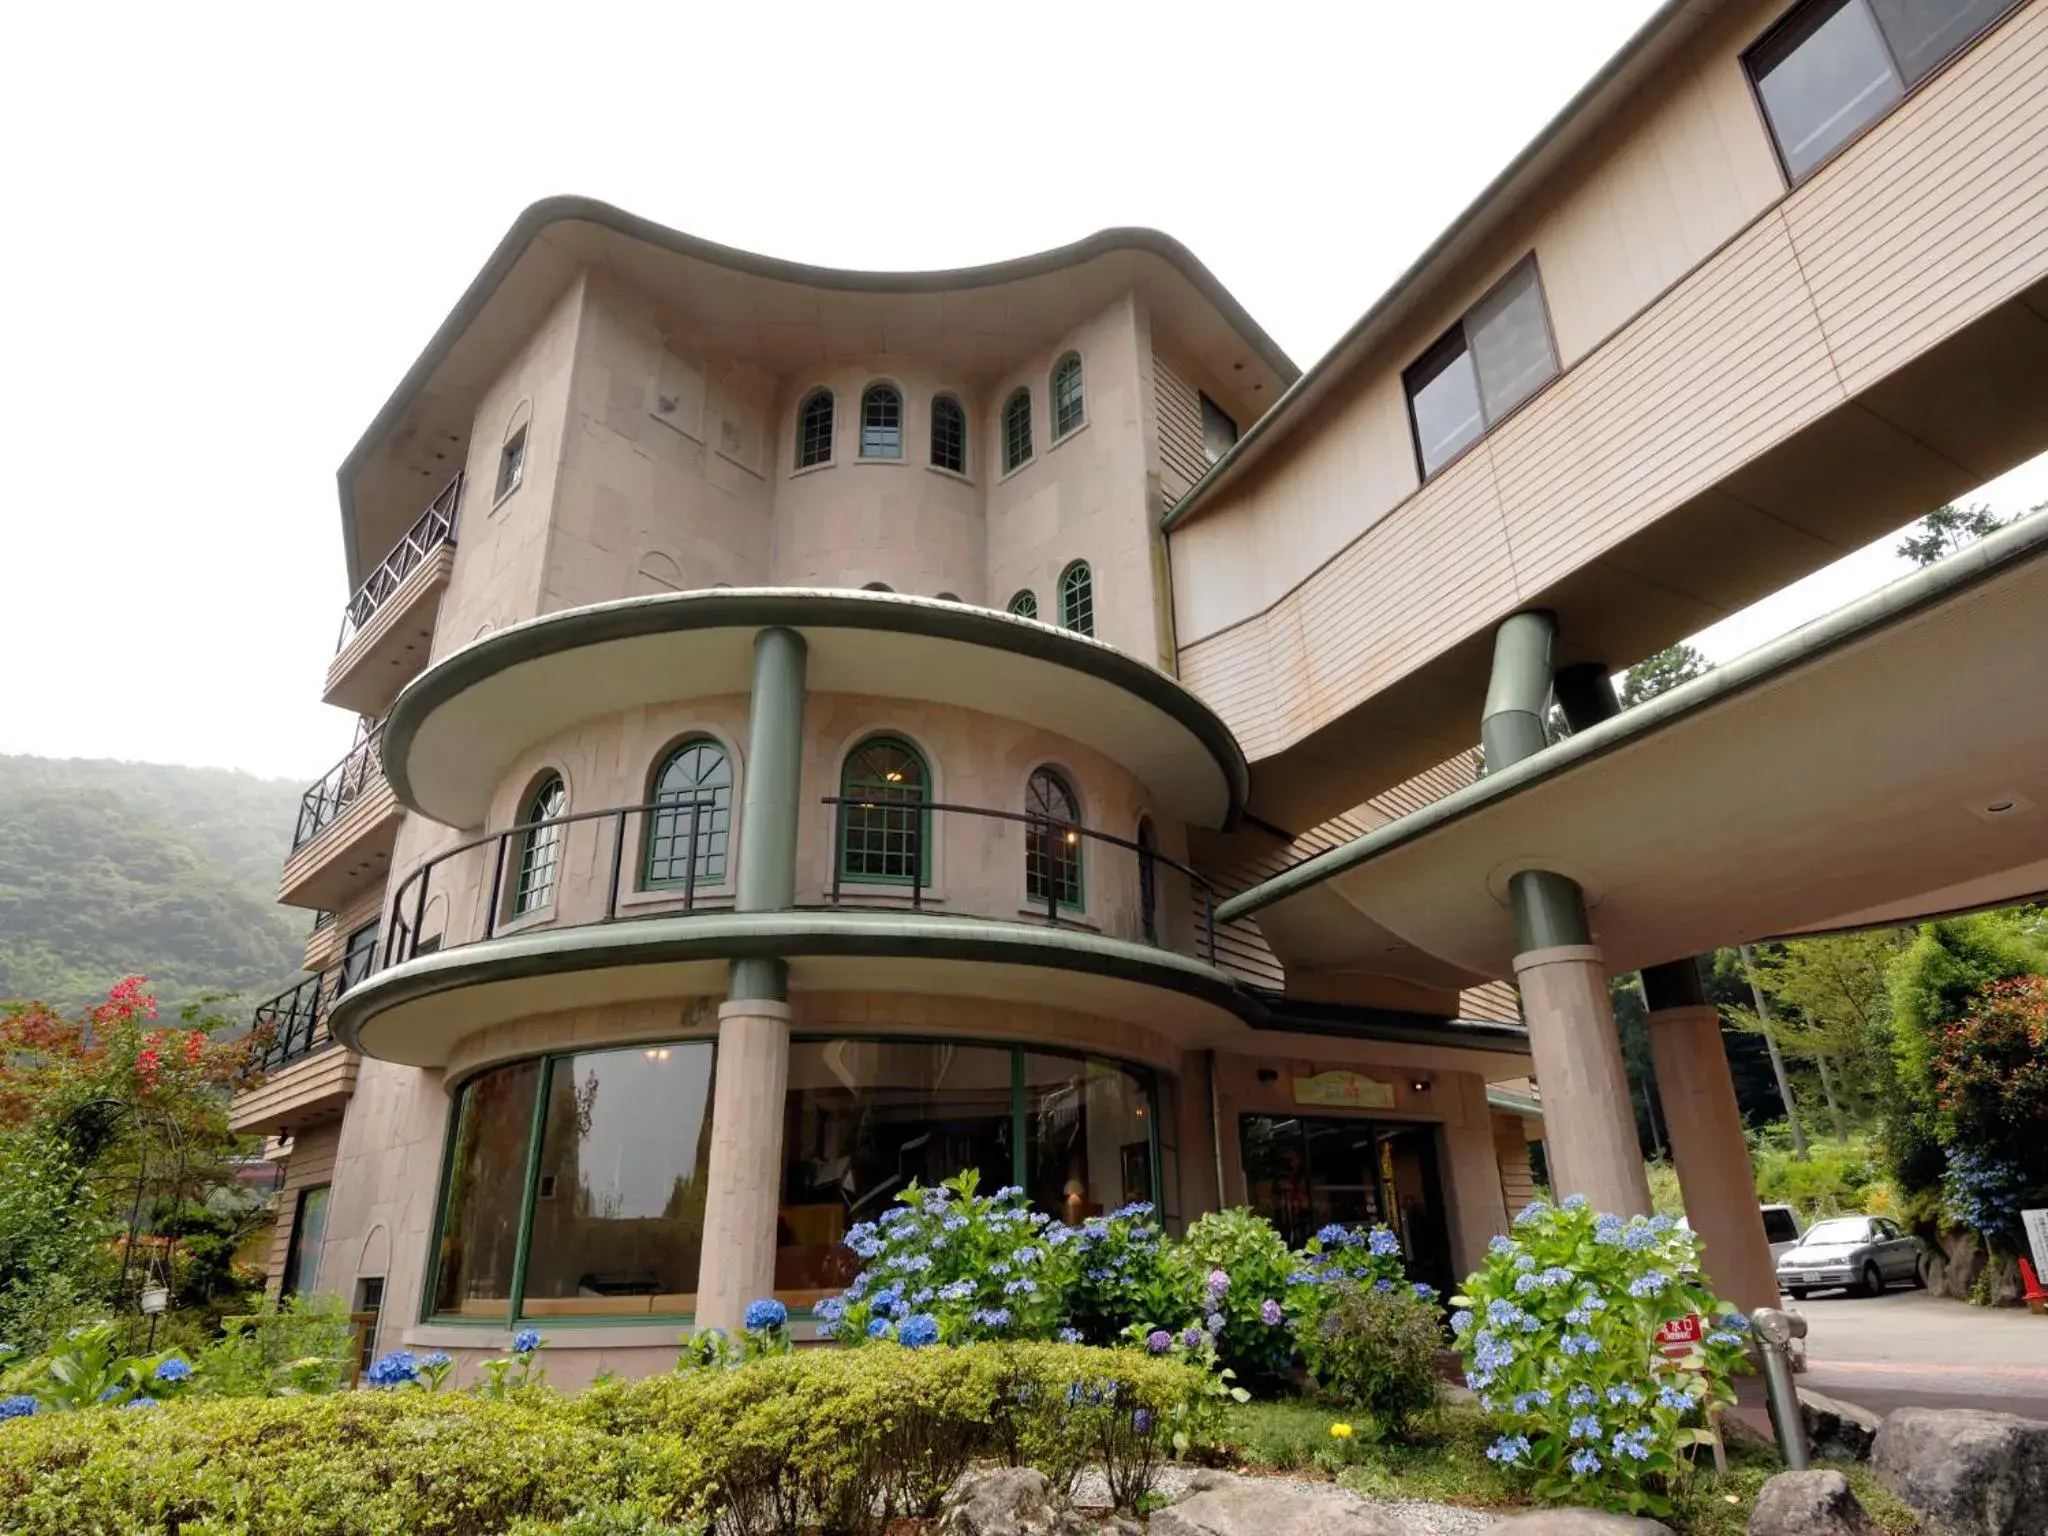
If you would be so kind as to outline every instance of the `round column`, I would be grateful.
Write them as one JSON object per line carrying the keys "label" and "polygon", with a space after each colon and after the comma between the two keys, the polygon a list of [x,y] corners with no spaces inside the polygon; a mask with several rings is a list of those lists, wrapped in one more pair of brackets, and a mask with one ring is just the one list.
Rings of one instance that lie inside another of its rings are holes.
{"label": "round column", "polygon": [[721,1004],[703,1238],[695,1319],[697,1328],[718,1327],[729,1332],[740,1326],[746,1305],[773,1290],[781,1161],[781,1135],[787,1082],[791,1009],[786,1002],[742,998]]}
{"label": "round column", "polygon": [[1634,1122],[1633,1105],[1611,1009],[1607,974],[1599,949],[1591,944],[1568,944],[1523,950],[1514,961],[1544,1113],[1545,1146],[1553,1190],[1558,1197],[1581,1193],[1599,1210],[1623,1215],[1650,1214],[1651,1206],[1646,1174]]}

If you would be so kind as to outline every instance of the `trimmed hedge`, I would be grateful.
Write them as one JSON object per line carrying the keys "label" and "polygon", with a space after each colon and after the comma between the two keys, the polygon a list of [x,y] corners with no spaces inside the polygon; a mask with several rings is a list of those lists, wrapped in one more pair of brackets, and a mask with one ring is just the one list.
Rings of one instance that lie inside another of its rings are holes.
{"label": "trimmed hedge", "polygon": [[1127,1351],[1055,1345],[982,1345],[956,1349],[816,1351],[629,1383],[606,1382],[573,1399],[535,1388],[494,1403],[465,1394],[401,1391],[242,1401],[190,1400],[156,1408],[47,1414],[0,1424],[0,1534],[28,1536],[161,1532],[194,1536],[663,1536],[712,1525],[721,1536],[877,1536],[893,1518],[934,1513],[947,1486],[976,1456],[1034,1465],[1066,1484],[1087,1464],[1106,1463],[1118,1502],[1134,1508],[1175,1434],[1200,1435],[1215,1397],[1209,1379],[1185,1366]]}

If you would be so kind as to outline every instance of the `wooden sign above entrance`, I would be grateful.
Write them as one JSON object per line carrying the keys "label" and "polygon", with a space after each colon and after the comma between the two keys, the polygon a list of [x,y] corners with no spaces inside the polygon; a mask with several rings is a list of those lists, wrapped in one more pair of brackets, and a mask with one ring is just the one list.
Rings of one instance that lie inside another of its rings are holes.
{"label": "wooden sign above entrance", "polygon": [[1293,1096],[1296,1104],[1388,1109],[1395,1106],[1395,1086],[1352,1071],[1330,1070],[1305,1078],[1298,1077],[1293,1080]]}

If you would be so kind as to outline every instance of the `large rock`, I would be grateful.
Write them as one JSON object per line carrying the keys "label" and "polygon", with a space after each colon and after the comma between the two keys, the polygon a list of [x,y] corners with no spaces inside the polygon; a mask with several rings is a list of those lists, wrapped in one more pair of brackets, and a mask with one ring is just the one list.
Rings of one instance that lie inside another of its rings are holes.
{"label": "large rock", "polygon": [[1404,1528],[1389,1512],[1339,1488],[1299,1488],[1253,1479],[1238,1479],[1225,1486],[1211,1487],[1150,1515],[1149,1536],[1403,1536]]}
{"label": "large rock", "polygon": [[1628,1516],[1582,1508],[1561,1508],[1538,1511],[1510,1517],[1487,1527],[1485,1536],[1676,1536],[1669,1527],[1654,1519]]}
{"label": "large rock", "polygon": [[942,1536],[1082,1536],[1091,1529],[1052,1488],[1043,1473],[1029,1467],[1002,1467],[969,1470],[948,1491],[936,1525]]}
{"label": "large rock", "polygon": [[1845,1461],[1864,1461],[1869,1459],[1871,1447],[1882,1418],[1869,1410],[1802,1388],[1799,1393],[1802,1415],[1813,1454],[1823,1459]]}
{"label": "large rock", "polygon": [[1811,1470],[1780,1473],[1767,1480],[1753,1508],[1748,1527],[1748,1536],[1876,1536],[1875,1530],[1845,1477],[1837,1471]]}
{"label": "large rock", "polygon": [[1963,1536],[2039,1536],[2048,1529],[2048,1423],[1987,1411],[1902,1408],[1885,1417],[1872,1447],[1872,1467],[1882,1482],[1906,1502]]}

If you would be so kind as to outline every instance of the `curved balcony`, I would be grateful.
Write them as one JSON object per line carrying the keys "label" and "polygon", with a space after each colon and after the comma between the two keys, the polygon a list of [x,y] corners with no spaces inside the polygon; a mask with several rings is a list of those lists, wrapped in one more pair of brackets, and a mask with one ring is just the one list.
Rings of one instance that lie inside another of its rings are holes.
{"label": "curved balcony", "polygon": [[378,761],[383,727],[373,727],[338,763],[303,793],[280,885],[280,902],[330,911],[339,908],[387,869],[402,814]]}
{"label": "curved balcony", "polygon": [[430,651],[438,598],[452,572],[456,522],[465,481],[459,472],[356,590],[345,607],[336,648],[323,695],[324,702],[366,714],[383,713],[403,685],[425,667]]}
{"label": "curved balcony", "polygon": [[356,1069],[354,1054],[338,1049],[328,1024],[332,1002],[369,971],[369,955],[357,955],[309,977],[255,1007],[251,1019],[252,1055],[236,1087],[230,1118],[233,1130],[284,1135],[339,1114],[353,1091]]}

